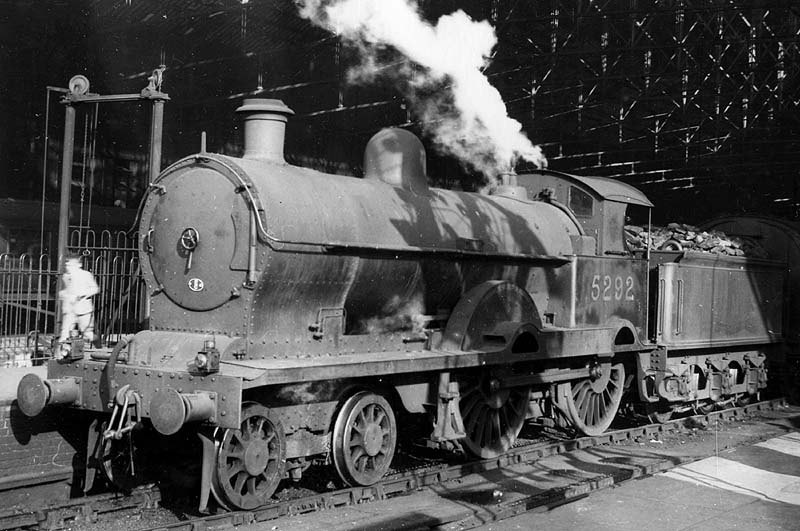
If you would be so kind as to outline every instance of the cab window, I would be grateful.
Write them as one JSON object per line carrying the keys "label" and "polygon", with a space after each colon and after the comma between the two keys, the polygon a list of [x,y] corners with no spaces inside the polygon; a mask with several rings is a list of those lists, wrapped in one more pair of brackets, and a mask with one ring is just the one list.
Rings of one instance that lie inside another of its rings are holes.
{"label": "cab window", "polygon": [[572,186],[569,192],[569,207],[577,217],[591,217],[593,214],[593,199],[588,193],[576,187]]}

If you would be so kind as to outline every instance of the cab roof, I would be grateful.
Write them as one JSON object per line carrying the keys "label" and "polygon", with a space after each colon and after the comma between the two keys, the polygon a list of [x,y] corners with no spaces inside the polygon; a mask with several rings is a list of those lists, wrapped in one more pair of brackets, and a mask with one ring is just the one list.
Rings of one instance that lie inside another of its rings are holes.
{"label": "cab roof", "polygon": [[649,200],[646,195],[634,187],[618,180],[602,177],[579,176],[551,170],[537,170],[529,175],[561,179],[570,183],[582,185],[582,187],[588,189],[604,200],[612,201],[635,205],[643,206],[652,208],[654,206]]}

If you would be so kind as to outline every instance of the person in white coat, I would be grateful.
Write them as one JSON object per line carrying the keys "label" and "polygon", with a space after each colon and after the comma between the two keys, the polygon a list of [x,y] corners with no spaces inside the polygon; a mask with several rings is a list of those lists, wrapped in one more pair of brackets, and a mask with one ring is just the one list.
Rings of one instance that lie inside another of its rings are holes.
{"label": "person in white coat", "polygon": [[70,338],[71,331],[76,327],[83,339],[91,344],[94,340],[93,311],[92,297],[99,292],[99,288],[91,272],[82,269],[80,259],[71,257],[66,259],[65,270],[62,279],[64,288],[59,292],[62,308],[62,322],[59,342],[64,343]]}

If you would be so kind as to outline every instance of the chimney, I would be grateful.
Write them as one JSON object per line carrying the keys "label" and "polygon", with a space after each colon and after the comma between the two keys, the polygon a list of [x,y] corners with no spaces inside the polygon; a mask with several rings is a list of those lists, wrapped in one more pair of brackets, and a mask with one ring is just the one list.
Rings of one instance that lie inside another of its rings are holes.
{"label": "chimney", "polygon": [[244,153],[243,158],[272,161],[281,163],[285,162],[284,155],[284,141],[287,118],[295,113],[279,99],[268,99],[254,98],[243,100],[243,105],[235,110],[244,116]]}

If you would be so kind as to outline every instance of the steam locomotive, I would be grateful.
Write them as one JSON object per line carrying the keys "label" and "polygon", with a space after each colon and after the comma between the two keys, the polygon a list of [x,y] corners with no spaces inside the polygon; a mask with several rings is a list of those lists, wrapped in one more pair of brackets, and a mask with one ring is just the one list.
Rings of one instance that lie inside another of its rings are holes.
{"label": "steam locomotive", "polygon": [[484,459],[501,455],[513,445],[525,421],[547,423],[592,436],[607,430],[625,399],[662,420],[676,410],[746,399],[766,386],[766,358],[782,349],[785,267],[778,263],[697,253],[629,250],[622,233],[629,208],[648,213],[653,204],[640,191],[618,181],[545,171],[506,176],[490,195],[428,187],[423,144],[406,130],[388,129],[375,134],[365,149],[363,178],[330,175],[287,164],[283,157],[285,125],[292,112],[281,100],[247,99],[238,110],[244,119],[245,151],[242,159],[201,151],[164,169],[143,200],[140,227],[140,257],[150,296],[149,328],[109,350],[94,350],[76,340],[65,359],[50,362],[46,381],[28,374],[17,389],[20,409],[31,417],[52,403],[94,412],[99,422],[90,438],[90,451],[101,464],[129,445],[116,444],[143,427],[162,435],[197,433],[202,441],[201,506],[213,495],[223,507],[250,509],[268,502],[282,478],[298,479],[311,463],[328,462],[344,483],[355,486],[375,484],[389,469],[398,441],[398,419],[413,415],[430,423],[429,443],[461,447]]}

